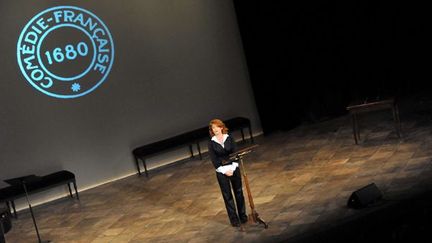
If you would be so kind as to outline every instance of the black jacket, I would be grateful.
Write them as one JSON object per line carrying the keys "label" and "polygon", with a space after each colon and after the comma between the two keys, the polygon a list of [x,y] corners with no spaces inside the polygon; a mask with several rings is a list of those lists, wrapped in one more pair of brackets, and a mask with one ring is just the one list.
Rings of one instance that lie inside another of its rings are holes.
{"label": "black jacket", "polygon": [[228,136],[224,143],[224,147],[223,147],[218,143],[214,141],[210,140],[208,143],[208,149],[210,157],[211,160],[216,170],[219,166],[223,166],[222,162],[224,161],[226,163],[229,159],[229,155],[237,150],[237,147],[235,142],[232,136],[228,134]]}

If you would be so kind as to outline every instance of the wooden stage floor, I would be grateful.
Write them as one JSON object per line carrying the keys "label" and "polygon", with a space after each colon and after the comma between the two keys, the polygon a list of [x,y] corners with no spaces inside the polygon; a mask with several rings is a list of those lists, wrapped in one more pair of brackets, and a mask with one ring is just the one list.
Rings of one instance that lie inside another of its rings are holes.
{"label": "wooden stage floor", "polygon": [[[244,160],[257,211],[269,225],[268,229],[248,222],[243,233],[230,226],[212,165],[206,155],[203,160],[195,159],[184,161],[150,172],[150,178],[133,176],[85,191],[80,194],[81,202],[65,198],[34,208],[42,239],[48,239],[54,242],[116,242],[273,242],[295,240],[351,220],[357,220],[396,201],[405,200],[430,189],[432,185],[432,130],[431,107],[418,100],[411,100],[401,105],[402,139],[398,138],[394,129],[391,115],[384,111],[366,115],[360,118],[361,140],[358,146],[354,144],[350,117],[348,115],[313,124],[305,124],[294,129],[256,138],[256,143],[260,145],[254,152],[246,156]],[[372,182],[381,190],[386,201],[377,206],[359,210],[350,209],[345,205],[352,192]],[[13,221],[13,228],[6,236],[7,242],[36,242],[36,236],[29,211],[19,212],[19,219]],[[240,147],[248,145],[240,143]]]}

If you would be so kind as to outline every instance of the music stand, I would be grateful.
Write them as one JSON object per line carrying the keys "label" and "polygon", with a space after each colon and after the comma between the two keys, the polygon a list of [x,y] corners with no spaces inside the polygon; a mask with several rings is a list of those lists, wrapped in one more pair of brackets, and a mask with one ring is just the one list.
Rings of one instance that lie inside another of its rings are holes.
{"label": "music stand", "polygon": [[260,218],[258,213],[255,209],[255,208],[252,195],[250,189],[248,179],[243,163],[243,157],[247,154],[253,151],[251,150],[259,146],[256,144],[242,149],[234,153],[230,154],[230,159],[235,160],[239,160],[240,162],[240,169],[241,169],[245,184],[247,191],[249,202],[251,209],[251,215],[254,222],[255,223],[259,223],[264,225],[265,229],[267,229],[268,225],[264,220]]}
{"label": "music stand", "polygon": [[23,188],[25,193],[26,198],[35,228],[39,243],[47,243],[51,242],[49,240],[45,241],[42,241],[39,233],[35,217],[28,197],[28,193],[26,183],[33,183],[38,181],[41,180],[40,177],[32,174],[33,175],[29,175],[5,180],[3,180],[7,183],[11,185],[22,185]]}

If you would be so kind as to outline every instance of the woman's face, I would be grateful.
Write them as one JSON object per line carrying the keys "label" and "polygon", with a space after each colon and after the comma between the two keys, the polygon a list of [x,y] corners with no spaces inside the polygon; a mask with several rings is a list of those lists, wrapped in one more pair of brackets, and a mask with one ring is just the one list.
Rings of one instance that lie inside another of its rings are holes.
{"label": "woman's face", "polygon": [[212,124],[212,130],[215,135],[219,135],[222,134],[222,127],[220,127],[214,124]]}

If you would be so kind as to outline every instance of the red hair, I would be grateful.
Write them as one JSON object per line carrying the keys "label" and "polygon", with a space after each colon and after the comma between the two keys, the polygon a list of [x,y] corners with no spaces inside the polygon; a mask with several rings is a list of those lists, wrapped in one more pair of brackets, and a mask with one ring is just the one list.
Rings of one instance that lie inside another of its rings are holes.
{"label": "red hair", "polygon": [[223,134],[227,134],[228,133],[228,129],[225,124],[224,124],[222,120],[218,119],[214,119],[210,121],[209,126],[209,130],[210,136],[214,136],[215,134],[213,133],[212,126],[214,125],[218,127],[222,128],[222,132]]}

